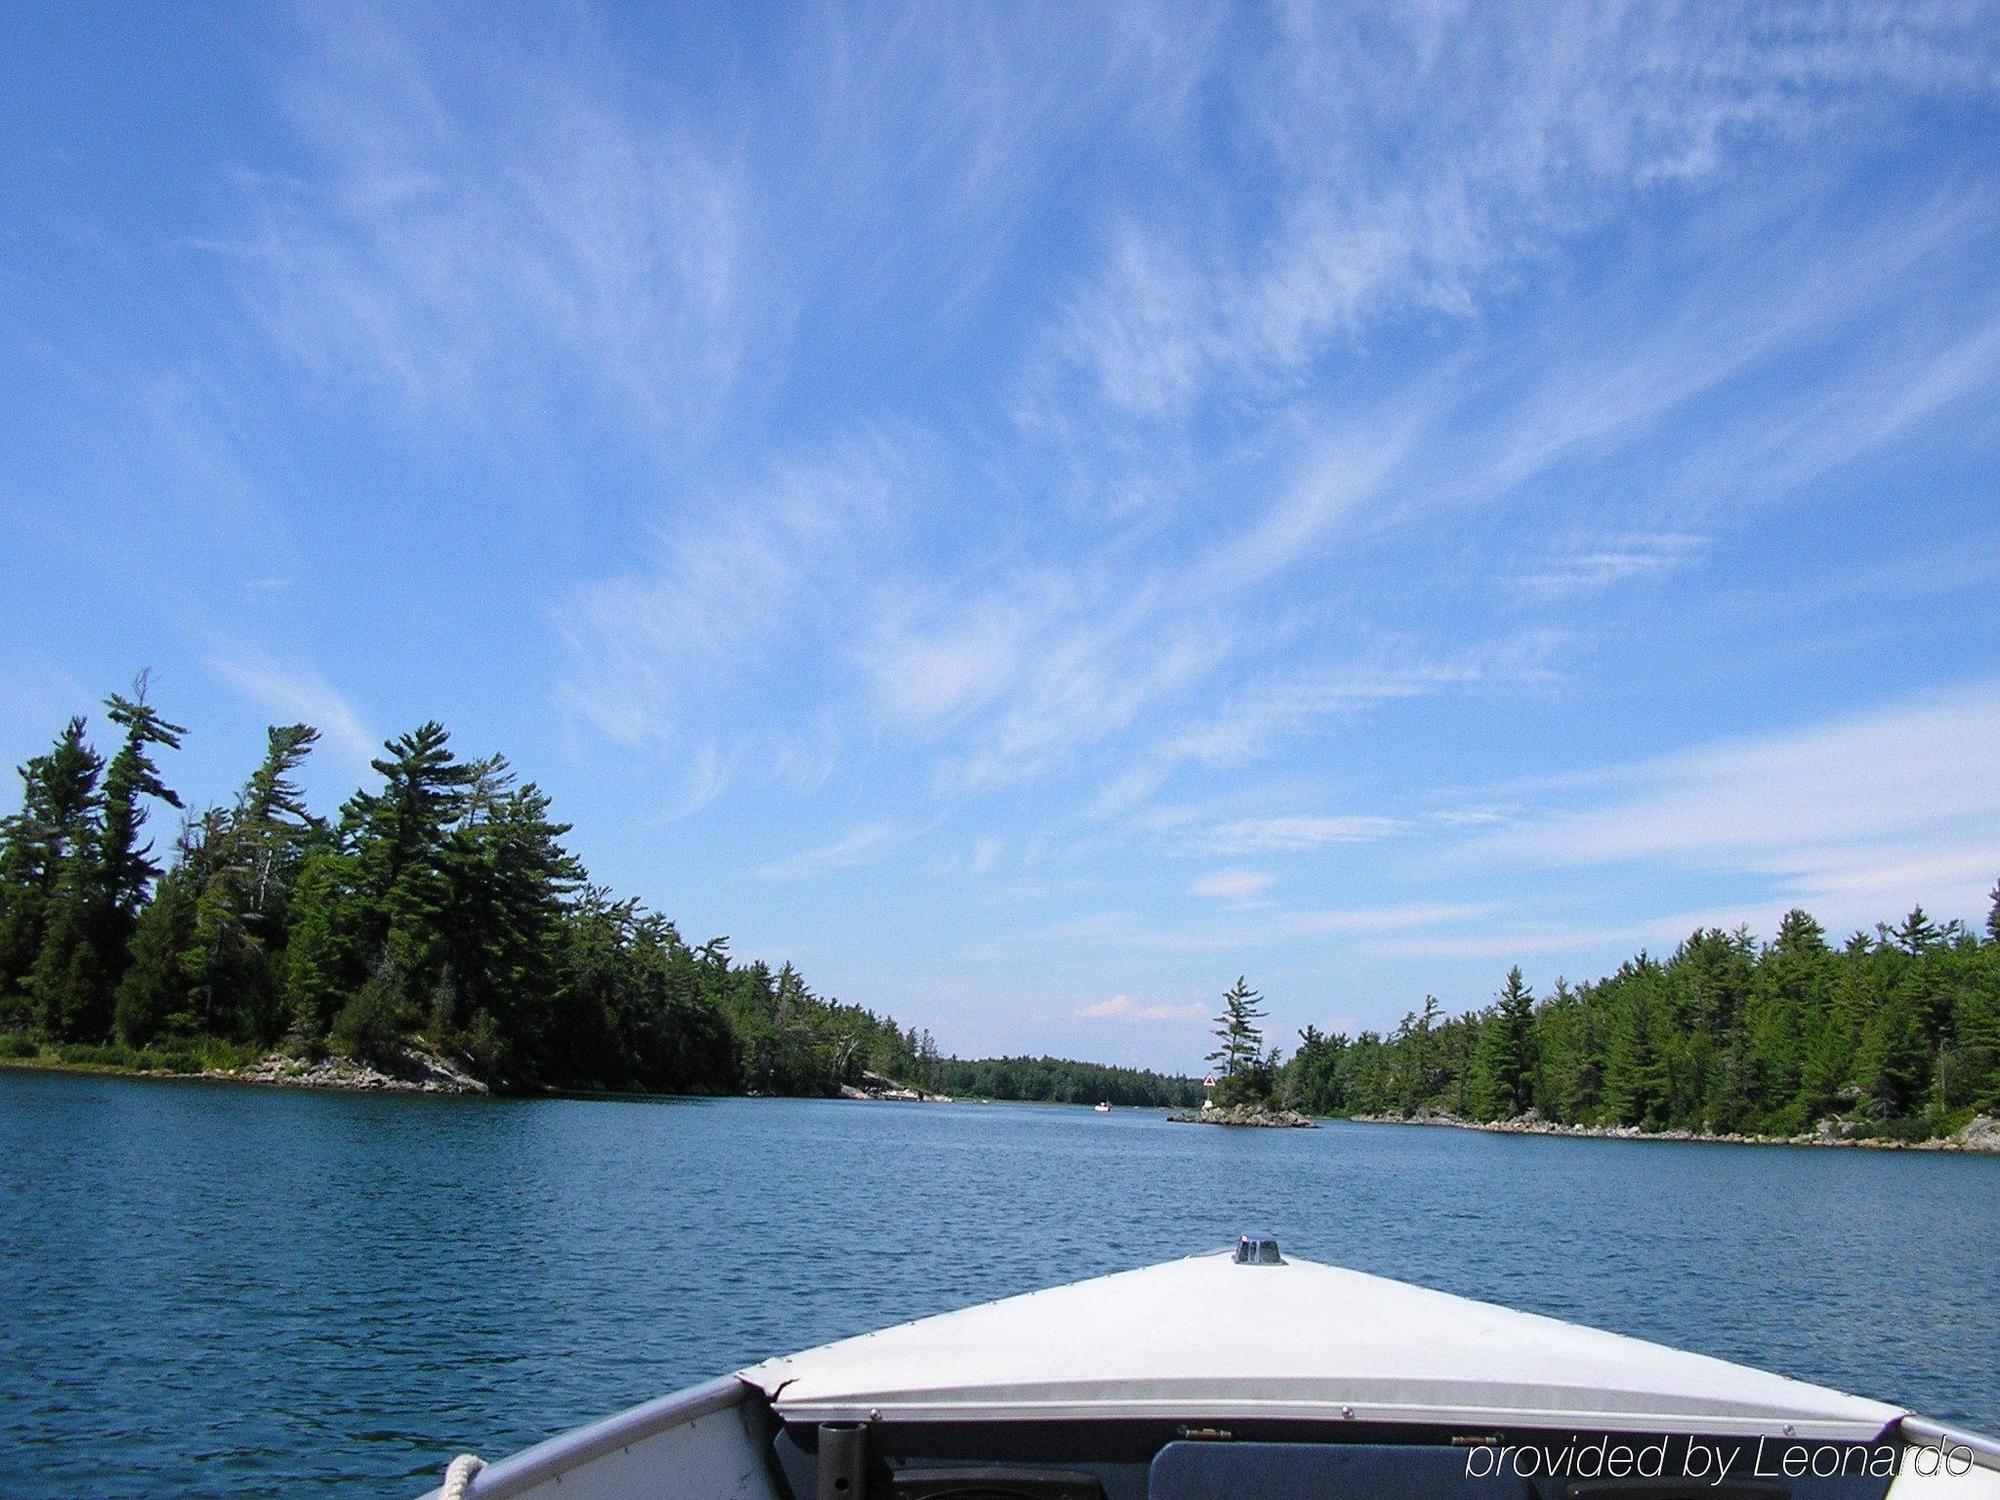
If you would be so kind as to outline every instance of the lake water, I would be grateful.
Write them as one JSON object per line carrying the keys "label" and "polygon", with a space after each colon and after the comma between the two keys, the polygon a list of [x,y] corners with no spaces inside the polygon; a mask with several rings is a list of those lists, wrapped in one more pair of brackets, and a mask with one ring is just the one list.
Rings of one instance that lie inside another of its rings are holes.
{"label": "lake water", "polygon": [[494,1457],[590,1418],[771,1355],[969,1303],[1225,1245],[1245,1227],[1274,1231],[1288,1251],[1652,1338],[1896,1401],[1991,1432],[2000,1426],[2000,1158],[1509,1137],[1441,1129],[1337,1125],[1314,1132],[1227,1131],[1168,1125],[1159,1111],[785,1101],[499,1101],[343,1095],[0,1072],[0,1495],[416,1494],[463,1448]]}

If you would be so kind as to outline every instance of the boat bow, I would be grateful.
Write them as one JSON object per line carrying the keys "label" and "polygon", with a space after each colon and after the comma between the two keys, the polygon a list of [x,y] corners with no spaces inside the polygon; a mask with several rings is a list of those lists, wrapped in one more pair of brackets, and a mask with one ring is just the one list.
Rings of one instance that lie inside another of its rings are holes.
{"label": "boat bow", "polygon": [[1151,1418],[1331,1420],[1472,1427],[1542,1427],[1639,1432],[1682,1431],[1840,1441],[1873,1441],[1905,1415],[1903,1409],[1724,1361],[1350,1270],[1299,1260],[1246,1266],[1226,1254],[1197,1257],[1007,1299],[914,1322],[761,1364],[741,1372],[787,1421],[993,1421]]}

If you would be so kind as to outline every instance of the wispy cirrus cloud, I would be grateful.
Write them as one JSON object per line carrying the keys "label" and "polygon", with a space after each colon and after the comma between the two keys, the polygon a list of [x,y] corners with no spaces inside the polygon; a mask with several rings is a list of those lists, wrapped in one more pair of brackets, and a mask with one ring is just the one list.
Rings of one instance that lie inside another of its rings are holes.
{"label": "wispy cirrus cloud", "polygon": [[1334,845],[1369,843],[1407,833],[1414,825],[1407,819],[1370,815],[1287,815],[1267,817],[1233,819],[1216,824],[1202,837],[1209,846],[1220,851],[1306,851]]}
{"label": "wispy cirrus cloud", "polygon": [[1621,582],[1667,575],[1696,561],[1708,544],[1705,537],[1682,532],[1639,533],[1569,540],[1520,562],[1507,581],[1516,591],[1540,600],[1593,595]]}
{"label": "wispy cirrus cloud", "polygon": [[1499,909],[1496,903],[1448,903],[1418,902],[1384,907],[1302,911],[1289,914],[1288,923],[1295,931],[1320,934],[1367,934],[1485,922]]}
{"label": "wispy cirrus cloud", "polygon": [[1209,1019],[1208,1008],[1199,1002],[1176,1003],[1150,1003],[1138,1001],[1122,993],[1079,1009],[1076,1014],[1080,1020],[1127,1020],[1147,1022],[1167,1022],[1200,1023]]}
{"label": "wispy cirrus cloud", "polygon": [[569,44],[552,33],[539,57],[476,45],[462,67],[418,25],[396,26],[387,14],[356,9],[336,16],[302,12],[299,67],[284,95],[291,122],[313,158],[309,174],[241,174],[253,221],[238,235],[203,242],[236,266],[247,303],[269,334],[303,363],[384,389],[397,409],[470,415],[497,429],[526,414],[541,419],[569,381],[613,398],[649,432],[676,437],[705,425],[734,381],[743,345],[744,188],[729,161],[682,124],[621,109],[602,78],[555,61]]}
{"label": "wispy cirrus cloud", "polygon": [[1277,878],[1268,871],[1235,868],[1214,871],[1195,880],[1189,887],[1190,894],[1241,908],[1250,906],[1272,889]]}
{"label": "wispy cirrus cloud", "polygon": [[[687,735],[690,717],[717,683],[731,683],[792,634],[822,624],[853,581],[849,571],[894,515],[894,491],[904,471],[902,455],[880,440],[846,443],[815,459],[776,463],[764,482],[719,501],[666,516],[655,526],[637,567],[582,585],[552,614],[569,650],[560,701],[620,744],[668,747]],[[780,773],[810,770],[815,757],[801,750],[802,759],[781,757]]]}
{"label": "wispy cirrus cloud", "polygon": [[347,697],[312,668],[280,665],[264,659],[217,656],[209,658],[207,668],[213,676],[276,718],[289,722],[306,722],[319,730],[326,743],[354,770],[365,773],[371,760],[381,752],[383,740],[366,725]]}
{"label": "wispy cirrus cloud", "polygon": [[975,792],[1068,770],[1074,756],[1121,734],[1159,703],[1175,700],[1214,670],[1227,654],[1227,639],[1165,611],[1156,587],[1079,570],[1047,570],[967,602],[903,602],[876,626],[856,652],[875,707],[890,723],[951,746],[939,760],[939,782],[946,790]]}
{"label": "wispy cirrus cloud", "polygon": [[905,831],[897,822],[886,820],[858,825],[842,837],[829,843],[804,850],[762,866],[757,873],[764,881],[789,882],[810,879],[870,864],[885,856],[893,844],[905,836]]}
{"label": "wispy cirrus cloud", "polygon": [[1776,897],[1815,905],[1823,920],[1839,924],[1880,915],[1879,904],[1927,901],[1974,910],[2000,863],[2000,685],[1988,682],[1927,694],[1785,731],[1724,739],[1649,761],[1605,768],[1577,787],[1567,806],[1557,802],[1466,845],[1471,860],[1550,870],[1661,862],[1682,869],[1762,877]]}
{"label": "wispy cirrus cloud", "polygon": [[1253,161],[1270,185],[1255,218],[1208,215],[1191,241],[1186,214],[1126,225],[1111,241],[1093,287],[1064,312],[1059,340],[1106,404],[1144,417],[1192,405],[1219,387],[1259,386],[1293,371],[1381,318],[1423,311],[1470,319],[1487,294],[1614,210],[1634,188],[1707,180],[1754,143],[1868,127],[1870,84],[1952,98],[1994,94],[2000,50],[1974,11],[1883,14],[1849,6],[1761,15],[1747,23],[1693,6],[1650,11],[1577,3],[1510,17],[1437,7],[1374,16],[1363,26],[1349,13],[1285,9],[1267,37],[1247,20],[1237,38],[1260,62],[1232,73],[1237,117],[1247,123],[1235,172]]}
{"label": "wispy cirrus cloud", "polygon": [[[1167,731],[1118,776],[1101,788],[1090,808],[1094,816],[1107,817],[1128,812],[1154,794],[1185,766],[1232,771],[1266,758],[1287,740],[1312,732],[1331,720],[1375,706],[1490,686],[1555,683],[1563,674],[1554,664],[1563,636],[1552,629],[1538,629],[1444,656],[1428,658],[1404,644],[1378,650],[1373,659],[1339,667],[1313,666],[1286,672],[1238,690],[1221,708]],[[1238,835],[1254,838],[1259,830],[1247,823]],[[1296,826],[1289,831],[1295,839],[1309,830]],[[1356,833],[1367,825],[1352,825],[1345,832]]]}

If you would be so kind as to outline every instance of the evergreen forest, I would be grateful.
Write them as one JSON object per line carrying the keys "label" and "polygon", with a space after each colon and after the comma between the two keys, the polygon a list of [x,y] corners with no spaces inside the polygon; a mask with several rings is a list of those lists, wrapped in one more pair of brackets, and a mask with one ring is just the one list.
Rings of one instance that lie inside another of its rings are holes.
{"label": "evergreen forest", "polygon": [[[275,1048],[307,1059],[332,1053],[393,1066],[412,1043],[451,1060],[497,1088],[825,1094],[865,1073],[917,1077],[935,1058],[935,1044],[887,1018],[815,993],[793,967],[733,962],[727,937],[691,944],[669,919],[590,882],[545,794],[498,755],[462,758],[439,723],[426,723],[387,743],[373,767],[382,780],[322,818],[306,806],[297,778],[319,735],[304,723],[270,727],[262,756],[229,806],[186,810],[161,764],[187,733],[149,702],[143,676],[130,694],[106,699],[102,749],[78,716],[21,769],[21,806],[0,821],[0,1054],[175,1071],[236,1066]],[[178,814],[179,832],[161,849],[151,819]]]}
{"label": "evergreen forest", "polygon": [[[22,767],[20,808],[0,819],[0,1055],[178,1071],[237,1066],[275,1049],[303,1058],[337,1054],[390,1066],[416,1045],[498,1088],[824,1095],[874,1075],[949,1094],[1053,1102],[1188,1107],[1203,1096],[1194,1079],[1045,1057],[942,1058],[929,1034],[813,991],[793,966],[734,961],[726,936],[691,944],[668,918],[590,882],[544,792],[496,754],[465,759],[435,721],[390,740],[372,765],[381,786],[355,792],[328,818],[307,807],[297,778],[319,737],[307,724],[275,725],[232,803],[188,810],[161,765],[188,732],[152,705],[144,678],[104,702],[102,749],[79,716]],[[1697,930],[1664,961],[1642,952],[1608,977],[1536,997],[1517,967],[1486,1009],[1447,1017],[1431,996],[1390,1034],[1305,1032],[1289,1060],[1262,1050],[1255,993],[1241,980],[1225,999],[1222,1074],[1313,1115],[1421,1116],[1793,1135],[1834,1119],[1848,1132],[1915,1140],[1949,1134],[1980,1113],[2000,1113],[2000,887],[1982,932],[1917,911],[1836,944],[1805,911],[1791,911],[1768,943],[1743,931]],[[164,813],[179,819],[163,850],[151,820]]]}
{"label": "evergreen forest", "polygon": [[1741,931],[1695,931],[1664,961],[1642,952],[1606,978],[1573,987],[1561,979],[1539,1001],[1515,967],[1491,1006],[1447,1018],[1430,996],[1391,1033],[1324,1034],[1309,1026],[1281,1073],[1281,1091],[1293,1107],[1320,1114],[1447,1115],[1484,1122],[1533,1115],[1554,1123],[1791,1136],[1837,1121],[1837,1133],[1916,1141],[1950,1134],[1981,1113],[2000,1114],[2000,887],[1982,933],[1914,910],[1903,921],[1833,943],[1810,914],[1793,909],[1768,943]]}
{"label": "evergreen forest", "polygon": [[942,1059],[930,1073],[931,1086],[945,1094],[1007,1100],[1075,1104],[1106,1102],[1118,1106],[1196,1107],[1204,1096],[1200,1081],[1190,1077],[1048,1057],[1022,1056],[980,1060]]}

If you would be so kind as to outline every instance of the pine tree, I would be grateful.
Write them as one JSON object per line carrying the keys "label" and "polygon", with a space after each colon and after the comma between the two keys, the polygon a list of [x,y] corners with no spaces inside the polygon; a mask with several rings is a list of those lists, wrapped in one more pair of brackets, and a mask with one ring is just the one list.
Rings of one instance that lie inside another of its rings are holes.
{"label": "pine tree", "polygon": [[1490,1119],[1522,1114],[1533,1104],[1535,1083],[1534,1027],[1534,997],[1517,965],[1511,969],[1493,1010],[1481,1022],[1475,1057],[1474,1103],[1482,1117]]}
{"label": "pine tree", "polygon": [[[1829,1019],[1838,965],[1825,940],[1824,929],[1805,912],[1794,908],[1782,918],[1776,938],[1756,961],[1745,1009],[1740,1081],[1755,1125],[1790,1133],[1818,1118],[1803,1095],[1809,1054]],[[1824,1096],[1826,1058],[1821,1056],[1815,1090]]]}
{"label": "pine tree", "polygon": [[353,861],[334,847],[323,847],[307,853],[296,880],[289,905],[290,925],[285,948],[281,983],[282,1015],[292,1031],[309,1043],[323,1042],[349,993],[355,965],[347,911]]}
{"label": "pine tree", "polygon": [[197,1028],[192,999],[192,987],[185,960],[195,929],[198,878],[193,865],[184,860],[161,876],[153,897],[141,914],[131,944],[131,961],[116,991],[115,1021],[118,1037],[130,1047],[145,1047],[167,1034],[194,1032]]}
{"label": "pine tree", "polygon": [[1661,1125],[1667,1102],[1667,1071],[1660,1054],[1656,1029],[1664,982],[1660,966],[1643,952],[1599,988],[1610,1005],[1610,1039],[1606,1067],[1606,1104],[1611,1117],[1621,1124]]}
{"label": "pine tree", "polygon": [[162,782],[150,748],[178,749],[185,728],[167,722],[146,702],[147,674],[141,672],[131,699],[115,694],[106,700],[109,720],[126,731],[124,741],[105,771],[101,880],[114,926],[104,937],[107,958],[122,961],[122,949],[159,869],[151,858],[151,844],[139,842],[148,814],[142,799],[156,799],[178,810],[182,800]]}
{"label": "pine tree", "polygon": [[325,829],[322,821],[311,814],[292,775],[306,762],[320,732],[305,723],[268,727],[265,757],[243,787],[229,820],[231,880],[242,889],[239,905],[259,942],[274,948],[282,928],[283,906],[309,844]]}
{"label": "pine tree", "polygon": [[178,748],[184,728],[165,722],[146,701],[147,676],[141,672],[131,699],[115,694],[106,700],[110,720],[125,731],[124,741],[103,772],[99,818],[88,856],[80,852],[67,860],[55,897],[57,905],[37,956],[31,981],[43,1029],[51,1036],[94,1042],[107,1039],[112,1031],[115,990],[129,960],[129,942],[158,867],[141,837],[148,811],[142,799],[157,799],[178,809],[181,801],[160,779],[150,748]]}
{"label": "pine tree", "polygon": [[443,846],[465,811],[478,768],[457,762],[446,729],[432,720],[384,745],[387,755],[370,763],[385,780],[379,793],[358,793],[343,807],[341,837],[354,859],[355,889],[353,907],[355,950],[371,967],[388,962],[394,982],[378,986],[378,994],[402,1003],[428,994],[439,976],[441,920],[448,895]]}
{"label": "pine tree", "polygon": [[1262,1032],[1257,1023],[1265,1015],[1258,1005],[1261,995],[1247,986],[1245,977],[1240,977],[1223,998],[1223,1010],[1215,1019],[1215,1034],[1220,1044],[1205,1060],[1220,1063],[1223,1077],[1232,1077],[1252,1066],[1262,1056]]}
{"label": "pine tree", "polygon": [[1222,1011],[1215,1019],[1215,1033],[1220,1045],[1204,1059],[1211,1063],[1219,1063],[1222,1077],[1213,1096],[1219,1105],[1260,1104],[1268,1101],[1275,1083],[1275,1063],[1264,1056],[1262,1030],[1257,1024],[1263,1017],[1259,993],[1249,988],[1245,978],[1240,975],[1234,986],[1224,994]]}
{"label": "pine tree", "polygon": [[1977,957],[1980,972],[1975,981],[1962,992],[1958,1002],[1957,1028],[1966,1076],[1965,1102],[1980,1113],[2000,1114],[2000,945],[1986,944]]}
{"label": "pine tree", "polygon": [[286,901],[305,850],[324,828],[308,811],[292,774],[303,763],[319,734],[308,725],[270,726],[265,757],[227,813],[213,811],[203,816],[204,877],[199,890],[194,926],[184,958],[198,1001],[202,1029],[223,1032],[247,1031],[261,1041],[275,1040],[287,1024],[277,957],[284,945]]}
{"label": "pine tree", "polygon": [[1918,904],[1908,915],[1894,934],[1896,943],[1911,957],[1922,957],[1940,944],[1945,938],[1943,931],[1929,919],[1922,906]]}
{"label": "pine tree", "polygon": [[87,846],[68,861],[50,902],[50,915],[29,981],[35,1023],[46,1038],[67,1041],[102,1041],[101,1010],[114,982],[102,960],[97,940],[105,924],[99,889],[94,879],[94,851]]}
{"label": "pine tree", "polygon": [[1875,942],[1850,945],[1847,957],[1866,1018],[1861,1033],[1857,1077],[1867,1098],[1867,1113],[1879,1120],[1910,1118],[1921,1108],[1931,1080],[1931,1052],[1925,1036],[1916,972],[1922,960],[1902,940],[1904,934],[1879,927]]}
{"label": "pine tree", "polygon": [[1310,1114],[1338,1115],[1347,1113],[1350,1107],[1344,1064],[1349,1039],[1343,1034],[1325,1035],[1309,1025],[1299,1033],[1300,1044],[1286,1072],[1285,1086],[1289,1106]]}
{"label": "pine tree", "polygon": [[510,1053],[503,1066],[528,1076],[538,1075],[545,1063],[557,978],[554,963],[566,904],[583,880],[583,870],[560,842],[570,825],[552,822],[548,797],[532,784],[516,789],[503,757],[475,762],[465,818],[446,841],[442,857],[445,881],[440,950],[452,984],[434,991],[427,1025],[431,1042],[447,1046],[460,1029],[490,1025],[509,1041]]}
{"label": "pine tree", "polygon": [[1604,1047],[1600,1010],[1587,990],[1574,991],[1560,975],[1552,993],[1536,1012],[1535,1030],[1541,1087],[1541,1106],[1545,1114],[1568,1122],[1594,1119],[1602,1105]]}
{"label": "pine tree", "polygon": [[1407,1014],[1398,1033],[1399,1050],[1402,1055],[1400,1108],[1408,1116],[1437,1102],[1441,1073],[1436,1064],[1436,1028],[1441,1008],[1435,996],[1426,993],[1421,1010]]}
{"label": "pine tree", "polygon": [[85,742],[85,720],[73,717],[47,753],[31,759],[18,770],[24,785],[21,811],[0,821],[0,1026],[20,1027],[38,1019],[29,980],[45,943],[56,893],[72,863],[90,858],[100,803],[98,785],[104,762]]}

